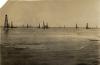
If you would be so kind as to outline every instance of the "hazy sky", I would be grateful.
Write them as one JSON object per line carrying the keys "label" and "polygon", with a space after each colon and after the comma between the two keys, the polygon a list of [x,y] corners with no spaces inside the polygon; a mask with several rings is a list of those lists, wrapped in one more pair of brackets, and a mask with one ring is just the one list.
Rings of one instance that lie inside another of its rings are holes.
{"label": "hazy sky", "polygon": [[28,22],[28,24],[36,26],[37,25],[40,23],[42,24],[43,20],[46,22],[48,22],[49,26],[65,26],[63,25],[70,26],[75,26],[75,24],[78,24],[80,26],[85,26],[87,22],[88,22],[90,26],[96,26],[96,25],[100,27],[100,0],[40,0],[36,1],[30,0],[31,1],[24,0],[26,1],[21,0],[17,1],[19,0],[9,0],[5,6],[1,9],[0,10],[0,20],[1,26],[4,22],[4,18],[5,14],[8,14],[9,22],[13,21],[14,25],[21,25],[25,24],[25,26]]}

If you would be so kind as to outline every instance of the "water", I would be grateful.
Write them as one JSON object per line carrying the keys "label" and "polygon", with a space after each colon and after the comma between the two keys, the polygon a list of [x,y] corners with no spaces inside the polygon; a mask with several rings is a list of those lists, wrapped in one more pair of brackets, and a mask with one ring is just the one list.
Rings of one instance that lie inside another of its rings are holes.
{"label": "water", "polygon": [[1,41],[0,45],[1,51],[1,65],[99,65],[100,59],[99,55],[100,43],[100,29],[87,29],[89,30],[84,29],[66,28],[51,28],[44,30],[45,29],[29,28],[12,28],[14,29],[10,29],[7,31],[3,31],[1,28]]}

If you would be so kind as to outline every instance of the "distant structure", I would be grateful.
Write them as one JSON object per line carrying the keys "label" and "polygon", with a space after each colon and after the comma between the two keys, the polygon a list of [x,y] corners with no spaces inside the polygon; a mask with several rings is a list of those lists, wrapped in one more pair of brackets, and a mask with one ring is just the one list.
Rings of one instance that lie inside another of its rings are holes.
{"label": "distant structure", "polygon": [[45,24],[43,19],[43,27],[41,28],[46,29],[48,29],[49,28],[48,23]]}
{"label": "distant structure", "polygon": [[77,30],[78,26],[76,23],[76,28]]}
{"label": "distant structure", "polygon": [[46,23],[45,27],[46,29],[49,28],[48,25],[48,23]]}
{"label": "distant structure", "polygon": [[45,30],[45,24],[43,19],[43,27]]}
{"label": "distant structure", "polygon": [[42,28],[41,27],[39,23],[38,28]]}
{"label": "distant structure", "polygon": [[86,29],[89,29],[88,23],[86,23]]}
{"label": "distant structure", "polygon": [[14,22],[11,22],[11,26],[9,27],[14,28],[13,23]]}
{"label": "distant structure", "polygon": [[29,28],[29,27],[28,23],[26,27]]}
{"label": "distant structure", "polygon": [[8,21],[8,17],[6,13],[5,17],[4,28],[9,28],[10,27]]}

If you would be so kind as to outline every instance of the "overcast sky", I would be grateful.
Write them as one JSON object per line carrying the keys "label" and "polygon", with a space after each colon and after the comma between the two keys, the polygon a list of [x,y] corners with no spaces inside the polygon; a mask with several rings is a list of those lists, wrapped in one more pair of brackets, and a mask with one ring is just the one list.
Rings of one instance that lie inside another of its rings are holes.
{"label": "overcast sky", "polygon": [[43,20],[46,22],[48,22],[49,26],[65,26],[63,25],[70,26],[75,26],[75,24],[77,24],[82,27],[86,25],[86,23],[89,23],[89,25],[94,27],[95,26],[99,26],[100,28],[100,0],[39,0],[37,1],[33,0],[35,1],[29,0],[31,1],[24,0],[26,1],[22,0],[11,0],[7,2],[5,6],[1,9],[0,10],[0,22],[2,26],[4,22],[4,15],[7,14],[8,14],[9,22],[13,21],[14,25],[24,25],[22,24],[26,25],[28,22],[28,24],[36,26],[37,25],[40,23],[42,24]]}

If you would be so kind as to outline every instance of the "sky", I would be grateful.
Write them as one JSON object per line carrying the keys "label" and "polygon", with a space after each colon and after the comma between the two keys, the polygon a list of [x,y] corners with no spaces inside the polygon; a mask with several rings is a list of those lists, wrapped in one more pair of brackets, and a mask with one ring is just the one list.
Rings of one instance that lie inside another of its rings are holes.
{"label": "sky", "polygon": [[64,26],[65,25],[67,27],[73,27],[77,24],[81,27],[85,27],[87,22],[88,24],[89,22],[89,26],[92,27],[96,27],[96,26],[100,27],[100,0],[9,0],[0,10],[0,25],[3,25],[4,23],[5,14],[9,15],[8,16],[9,23],[10,22],[12,21],[14,25],[19,26],[28,24],[33,26],[37,26],[40,22],[41,26],[43,21],[49,24],[49,26],[54,27]]}

